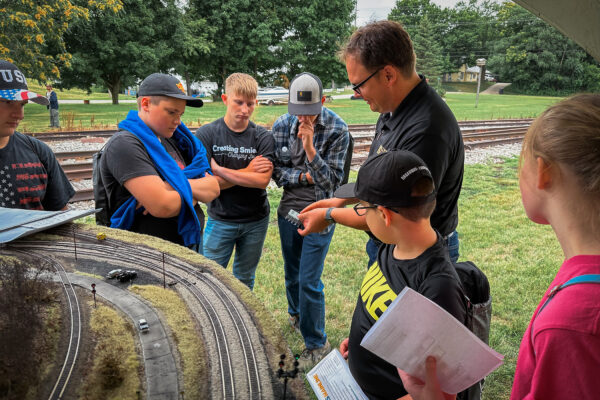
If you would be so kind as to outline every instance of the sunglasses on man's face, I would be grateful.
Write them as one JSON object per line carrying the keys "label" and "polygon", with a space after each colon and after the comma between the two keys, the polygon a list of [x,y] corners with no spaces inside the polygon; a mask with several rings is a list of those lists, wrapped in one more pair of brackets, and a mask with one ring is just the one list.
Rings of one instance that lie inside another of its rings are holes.
{"label": "sunglasses on man's face", "polygon": [[361,82],[353,86],[352,89],[355,92],[360,95],[361,93],[360,87],[364,85],[367,81],[377,74],[379,71],[383,69],[383,67],[380,67]]}

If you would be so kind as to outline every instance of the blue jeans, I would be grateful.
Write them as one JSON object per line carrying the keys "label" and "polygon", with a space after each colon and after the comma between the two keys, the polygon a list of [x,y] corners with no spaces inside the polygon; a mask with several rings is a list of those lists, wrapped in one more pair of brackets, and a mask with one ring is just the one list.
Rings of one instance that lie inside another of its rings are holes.
{"label": "blue jeans", "polygon": [[325,331],[325,307],[324,286],[321,280],[324,264],[324,260],[328,251],[335,227],[331,226],[329,232],[315,233],[303,237],[297,233],[297,227],[278,215],[278,222],[284,265],[286,292],[288,303],[288,314],[295,316],[299,316],[300,330],[304,339],[306,348],[313,349],[324,346],[327,338]]}
{"label": "blue jeans", "polygon": [[[447,236],[445,240],[448,250],[451,262],[457,262],[459,255],[459,240],[457,231],[453,231],[452,233]],[[376,261],[378,252],[378,246],[370,237],[366,245],[366,251],[369,258],[367,269]]]}
{"label": "blue jeans", "polygon": [[233,266],[233,273],[235,277],[245,284],[252,290],[254,285],[255,276],[255,272],[262,253],[263,246],[268,228],[269,216],[265,216],[262,220],[244,223],[233,223],[215,220],[209,217],[207,220],[203,241],[203,250],[204,256],[216,262],[225,268],[227,267],[235,246],[235,254]]}

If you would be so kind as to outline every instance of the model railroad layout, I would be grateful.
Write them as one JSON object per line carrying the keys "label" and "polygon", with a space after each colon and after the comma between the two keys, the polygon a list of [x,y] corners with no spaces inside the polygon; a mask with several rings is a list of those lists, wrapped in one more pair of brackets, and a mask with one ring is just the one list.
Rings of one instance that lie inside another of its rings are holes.
{"label": "model railroad layout", "polygon": [[[462,133],[465,149],[470,149],[521,142],[533,119],[509,119],[500,120],[462,121],[458,123]],[[92,165],[91,158],[96,150],[87,151],[57,152],[56,156],[67,176],[72,181],[92,179]],[[349,129],[355,141],[352,163],[355,166],[361,165],[367,157],[375,131],[375,125],[369,124],[350,125]],[[104,130],[102,131],[86,131],[51,133],[30,133],[28,134],[47,142],[77,140],[88,137],[108,138],[114,134],[115,130]],[[92,188],[82,188],[77,191],[71,202],[93,200],[93,193]]]}
{"label": "model railroad layout", "polygon": [[[257,310],[248,306],[248,296],[243,300],[239,292],[247,289],[217,266],[195,253],[183,257],[150,245],[140,245],[139,239],[118,239],[119,231],[107,229],[100,233],[105,240],[98,240],[98,228],[74,224],[56,228],[46,232],[53,236],[47,240],[39,238],[17,240],[1,248],[3,255],[14,255],[32,262],[43,260],[55,268],[64,288],[70,311],[70,339],[61,370],[49,399],[60,399],[73,383],[68,381],[72,372],[77,366],[79,342],[81,335],[81,319],[79,311],[79,301],[67,274],[79,270],[89,273],[84,267],[89,263],[105,265],[103,276],[111,269],[119,268],[128,269],[134,268],[141,274],[147,274],[159,282],[168,281],[170,287],[177,291],[187,304],[195,320],[195,325],[202,330],[197,335],[202,338],[205,353],[203,359],[207,362],[206,375],[196,378],[208,382],[208,391],[200,396],[209,399],[267,399],[281,398],[284,387],[277,377],[277,366],[281,355],[289,352],[281,337],[276,338],[270,337],[259,327],[272,325],[272,321],[259,321]],[[144,357],[146,376],[145,397],[151,399],[178,399],[183,389],[176,384],[170,386],[172,393],[165,393],[162,385],[156,381],[161,373],[150,376],[148,372],[156,361],[153,355]],[[288,398],[303,398],[305,394],[301,384],[288,392]],[[152,351],[152,346],[142,343],[142,351]],[[255,302],[251,307],[262,307]],[[176,348],[176,343],[171,343],[171,348]]]}

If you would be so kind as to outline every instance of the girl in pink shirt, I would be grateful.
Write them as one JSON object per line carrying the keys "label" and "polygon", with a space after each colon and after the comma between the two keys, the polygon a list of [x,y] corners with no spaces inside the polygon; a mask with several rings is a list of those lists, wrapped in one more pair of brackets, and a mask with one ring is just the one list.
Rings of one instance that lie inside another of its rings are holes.
{"label": "girl in pink shirt", "polygon": [[[529,399],[597,399],[599,395],[598,380],[600,373],[600,284],[578,284],[561,289],[540,313],[541,307],[546,301],[550,290],[574,277],[586,274],[600,274],[600,94],[576,95],[550,107],[535,120],[526,134],[521,152],[520,186],[524,208],[529,219],[536,223],[551,225],[563,250],[565,260],[533,316],[521,342],[511,396],[512,400]],[[436,374],[434,357],[429,357],[426,362],[427,378],[425,383],[399,370],[404,385],[414,400],[453,399],[457,396],[440,392]]]}

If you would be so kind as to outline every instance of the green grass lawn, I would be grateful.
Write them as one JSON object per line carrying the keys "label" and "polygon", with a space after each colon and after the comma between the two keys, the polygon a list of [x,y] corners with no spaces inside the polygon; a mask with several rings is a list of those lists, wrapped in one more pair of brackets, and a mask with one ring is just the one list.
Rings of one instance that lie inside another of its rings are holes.
{"label": "green grass lawn", "polygon": [[[110,100],[111,98],[109,92],[93,92],[88,94],[86,90],[76,89],[63,90],[54,86],[54,89],[57,94],[59,100],[82,100],[86,99],[93,100]],[[27,82],[29,90],[41,95],[45,96],[46,92],[45,84],[41,84],[33,79]],[[135,99],[135,96],[130,96],[122,94],[119,94],[119,100],[130,99]]]}
{"label": "green grass lawn", "polygon": [[[460,222],[458,229],[460,238],[461,260],[470,260],[476,263],[489,277],[493,299],[493,316],[490,341],[490,345],[505,356],[504,365],[490,375],[486,382],[484,398],[489,400],[509,399],[520,341],[535,308],[562,261],[562,253],[550,227],[536,225],[528,220],[521,205],[517,179],[517,159],[512,158],[501,164],[465,165],[465,178],[459,204]],[[360,285],[366,269],[367,258],[364,248],[367,237],[365,233],[341,226],[337,226],[326,261],[323,276],[326,299],[326,330],[332,345],[337,347],[342,339],[347,337]],[[271,219],[262,259],[257,271],[255,293],[263,303],[273,314],[293,351],[299,353],[303,348],[303,340],[288,326],[283,266],[276,220],[276,211],[282,190],[271,190],[269,194],[271,205]]]}
{"label": "green grass lawn", "polygon": [[[458,120],[467,120],[534,117],[549,106],[562,99],[557,97],[543,97],[508,95],[480,95],[478,108],[475,108],[475,94],[467,93],[448,93],[445,98]],[[118,121],[124,118],[129,110],[137,108],[135,104],[129,103],[116,105],[108,104],[64,104],[60,106],[61,126],[65,129],[101,129],[115,128]],[[348,124],[368,124],[376,122],[378,114],[372,112],[367,104],[361,100],[337,99],[325,104],[341,116]],[[214,103],[205,103],[204,107],[197,109],[189,107],[183,117],[184,124],[192,126],[197,126],[214,120],[224,115],[226,107],[220,102]],[[48,130],[49,114],[45,107],[34,104],[28,104],[25,109],[25,117],[18,129],[23,132],[34,132]],[[279,116],[287,112],[287,105],[267,106],[263,105],[256,108],[253,117],[254,121],[261,124],[271,125]]]}

